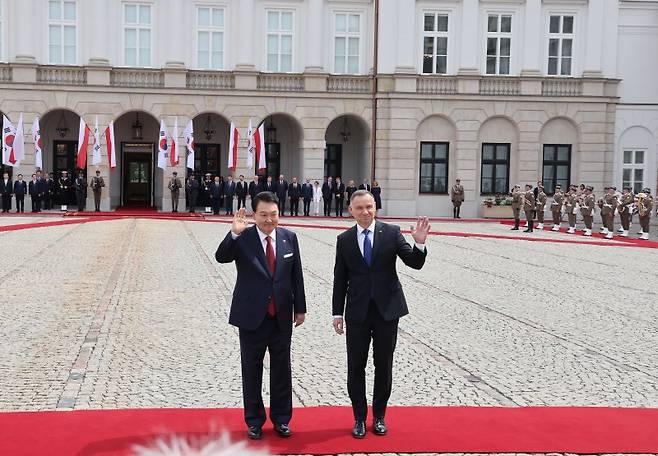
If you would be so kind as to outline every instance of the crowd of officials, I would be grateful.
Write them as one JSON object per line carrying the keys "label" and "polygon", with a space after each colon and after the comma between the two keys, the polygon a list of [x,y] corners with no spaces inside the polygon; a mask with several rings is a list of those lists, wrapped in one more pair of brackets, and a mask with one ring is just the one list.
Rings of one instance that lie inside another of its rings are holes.
{"label": "crowd of officials", "polygon": [[378,209],[381,209],[381,189],[375,179],[371,185],[366,179],[358,185],[351,179],[345,184],[340,177],[326,177],[321,185],[319,181],[312,182],[308,178],[302,183],[294,176],[289,183],[282,174],[276,181],[272,176],[254,176],[248,183],[241,174],[236,181],[230,175],[226,178],[206,174],[203,180],[192,174],[183,183],[175,171],[168,184],[172,201],[172,212],[178,212],[178,205],[182,190],[184,191],[186,204],[189,212],[195,212],[198,208],[219,215],[221,210],[227,215],[233,215],[235,205],[238,210],[246,205],[247,198],[253,199],[259,192],[268,191],[277,195],[280,216],[305,216],[319,216],[321,209],[324,216],[344,217],[351,195],[359,189],[368,190],[373,194]]}

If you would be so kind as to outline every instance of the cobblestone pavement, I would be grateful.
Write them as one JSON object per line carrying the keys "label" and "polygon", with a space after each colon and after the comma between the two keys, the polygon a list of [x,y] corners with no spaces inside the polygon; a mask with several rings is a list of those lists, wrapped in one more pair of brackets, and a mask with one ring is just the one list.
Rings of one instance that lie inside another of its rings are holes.
{"label": "cobblestone pavement", "polygon": [[[11,260],[0,265],[0,392],[0,410],[59,410],[141,407],[241,407],[238,331],[227,323],[230,296],[235,279],[235,266],[215,263],[215,249],[230,227],[227,223],[186,221],[124,219],[0,233],[0,244]],[[400,262],[398,270],[412,313],[401,320],[391,405],[450,405],[511,406],[573,405],[658,407],[658,285],[655,267],[658,260],[658,249],[431,235],[427,243],[429,255],[423,270],[411,271]],[[299,235],[309,308],[306,323],[293,333],[293,382],[295,406],[347,405],[345,339],[332,333],[330,304],[335,238],[340,231],[319,226],[350,226],[350,221],[298,221],[313,227],[293,228]],[[433,223],[433,231],[510,235],[509,227],[495,223]],[[572,239],[564,234],[545,232],[532,234],[543,239]],[[41,218],[1,219],[2,223],[38,223]]]}

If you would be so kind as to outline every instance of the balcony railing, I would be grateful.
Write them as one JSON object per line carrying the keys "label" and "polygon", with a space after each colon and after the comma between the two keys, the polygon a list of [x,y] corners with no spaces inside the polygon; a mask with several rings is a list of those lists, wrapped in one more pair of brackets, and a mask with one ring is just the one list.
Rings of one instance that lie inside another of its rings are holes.
{"label": "balcony railing", "polygon": [[583,92],[583,85],[581,79],[566,79],[557,78],[553,79],[546,79],[542,81],[542,95],[549,96],[580,96]]}
{"label": "balcony railing", "polygon": [[87,81],[87,73],[86,68],[76,67],[43,66],[42,66],[37,69],[36,79],[38,83],[65,85],[85,85]]}
{"label": "balcony railing", "polygon": [[233,73],[228,72],[206,71],[189,71],[187,74],[187,87],[195,89],[215,89],[226,90],[235,88],[235,77]]}
{"label": "balcony railing", "polygon": [[329,76],[327,79],[327,91],[330,92],[366,93],[372,92],[372,79],[367,76]]}
{"label": "balcony railing", "polygon": [[494,78],[484,77],[480,79],[479,93],[482,95],[517,95],[521,94],[521,84],[519,79],[515,78]]}
{"label": "balcony railing", "polygon": [[8,65],[4,64],[5,65],[0,65],[0,82],[11,82],[12,80],[12,67]]}
{"label": "balcony railing", "polygon": [[164,74],[162,70],[156,69],[141,69],[119,68],[113,68],[110,73],[110,85],[118,87],[134,87],[155,88],[164,87]]}
{"label": "balcony railing", "polygon": [[304,79],[303,75],[289,74],[259,74],[257,80],[257,88],[260,90],[285,91],[304,91]]}
{"label": "balcony railing", "polygon": [[458,85],[456,77],[442,76],[422,76],[417,78],[416,83],[416,89],[417,93],[426,94],[458,94]]}

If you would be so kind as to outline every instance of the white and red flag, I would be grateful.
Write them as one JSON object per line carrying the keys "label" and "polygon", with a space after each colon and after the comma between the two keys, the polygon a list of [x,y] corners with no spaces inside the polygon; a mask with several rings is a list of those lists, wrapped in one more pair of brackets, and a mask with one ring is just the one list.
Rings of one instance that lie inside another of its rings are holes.
{"label": "white and red flag", "polygon": [[254,147],[253,135],[252,122],[250,117],[249,121],[247,133],[247,166],[249,169],[253,169],[254,163],[255,145]]}
{"label": "white and red flag", "polygon": [[184,131],[184,135],[186,143],[187,154],[186,167],[194,171],[194,165],[195,159],[194,152],[194,138],[193,121],[190,119]]}
{"label": "white and red flag", "polygon": [[102,159],[101,157],[101,153],[100,134],[98,126],[98,120],[97,115],[95,119],[94,134],[93,153],[92,164],[96,166],[100,164]]}
{"label": "white and red flag", "polygon": [[87,154],[89,142],[90,129],[87,126],[82,117],[80,117],[79,133],[78,142],[77,161],[76,166],[80,169],[85,169],[86,167]]}
{"label": "white and red flag", "polygon": [[235,126],[233,122],[231,122],[230,127],[229,149],[228,158],[228,167],[230,171],[235,172],[237,165],[238,150],[239,132]]}
{"label": "white and red flag", "polygon": [[4,165],[15,166],[17,162],[14,152],[14,143],[16,135],[16,131],[15,127],[7,117],[3,114],[2,148],[2,162]]}
{"label": "white and red flag", "polygon": [[32,131],[32,135],[34,143],[35,151],[35,167],[39,169],[43,169],[43,144],[41,136],[40,127],[39,117],[38,116],[33,120]]}
{"label": "white and red flag", "polygon": [[115,150],[114,127],[113,122],[110,122],[109,126],[105,130],[105,138],[108,158],[108,162],[110,169],[116,168],[116,154]]}
{"label": "white and red flag", "polygon": [[15,138],[13,144],[13,151],[17,164],[19,164],[25,158],[24,141],[23,115],[21,112],[18,123],[16,127],[16,131]]}
{"label": "white and red flag", "polygon": [[168,147],[167,138],[168,136],[164,120],[161,119],[159,136],[158,149],[158,162],[157,166],[163,170],[166,168],[168,152]]}
{"label": "white and red flag", "polygon": [[177,116],[175,119],[174,128],[171,137],[172,141],[171,144],[171,148],[169,156],[170,158],[170,164],[172,167],[177,166],[179,162],[179,158],[177,149],[178,135],[178,131]]}
{"label": "white and red flag", "polygon": [[256,160],[258,171],[263,171],[267,168],[265,156],[264,128],[264,121],[255,131],[253,140],[256,156]]}

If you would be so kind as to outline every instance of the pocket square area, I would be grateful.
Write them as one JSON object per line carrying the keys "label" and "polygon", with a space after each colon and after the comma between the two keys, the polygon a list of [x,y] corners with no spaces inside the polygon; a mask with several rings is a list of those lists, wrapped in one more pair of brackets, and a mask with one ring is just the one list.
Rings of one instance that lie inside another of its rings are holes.
{"label": "pocket square area", "polygon": [[284,258],[283,256],[284,260],[286,258],[292,257],[293,255],[293,253],[287,253],[289,254],[284,254]]}

